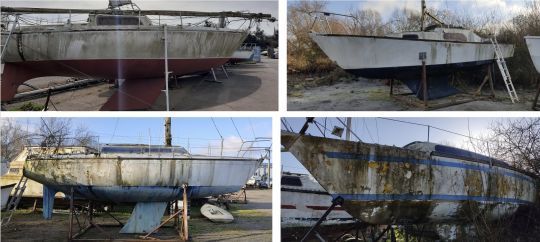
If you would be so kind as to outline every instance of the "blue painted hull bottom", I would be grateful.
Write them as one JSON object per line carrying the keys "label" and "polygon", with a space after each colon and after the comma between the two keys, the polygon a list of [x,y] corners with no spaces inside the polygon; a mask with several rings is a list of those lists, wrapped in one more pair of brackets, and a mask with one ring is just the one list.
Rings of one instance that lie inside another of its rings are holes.
{"label": "blue painted hull bottom", "polygon": [[[51,189],[62,192],[69,196],[71,187],[73,187],[76,198],[82,198],[97,201],[117,203],[146,202],[166,202],[181,198],[183,191],[181,187],[147,186],[54,186],[46,185]],[[239,186],[188,186],[188,198],[199,198],[218,195],[240,191],[241,187]]]}
{"label": "blue painted hull bottom", "polygon": [[[426,66],[428,82],[428,100],[437,99],[457,94],[459,91],[450,85],[450,75],[457,71],[472,72],[480,72],[487,65],[493,63],[492,59],[485,61],[480,61],[454,64],[436,65],[430,65]],[[409,88],[419,99],[423,99],[423,92],[420,87],[421,85],[421,80],[422,68],[420,64],[419,66],[397,67],[377,68],[365,69],[348,69],[346,71],[354,75],[367,78],[376,79],[394,79],[403,81]]]}
{"label": "blue painted hull bottom", "polygon": [[[421,79],[422,67],[420,61],[418,66],[395,67],[372,68],[356,69],[345,69],[345,71],[357,76],[373,79],[386,79],[409,80],[417,80]],[[483,69],[486,65],[494,63],[494,60],[486,60],[484,61],[477,61],[451,64],[433,65],[427,65],[426,68],[428,78],[434,76],[447,76],[458,71],[478,71]]]}

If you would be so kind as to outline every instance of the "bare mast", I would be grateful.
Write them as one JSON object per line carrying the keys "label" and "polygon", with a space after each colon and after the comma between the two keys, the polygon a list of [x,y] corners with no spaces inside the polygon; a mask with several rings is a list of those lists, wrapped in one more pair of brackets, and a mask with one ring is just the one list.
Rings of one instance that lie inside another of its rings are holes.
{"label": "bare mast", "polygon": [[171,119],[170,117],[166,117],[165,120],[165,146],[170,147],[172,146],[171,126]]}

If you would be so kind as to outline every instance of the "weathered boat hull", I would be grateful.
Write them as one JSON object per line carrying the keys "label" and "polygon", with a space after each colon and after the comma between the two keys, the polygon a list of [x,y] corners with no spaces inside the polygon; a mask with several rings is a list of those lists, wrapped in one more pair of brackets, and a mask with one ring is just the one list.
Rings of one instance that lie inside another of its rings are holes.
{"label": "weathered boat hull", "polygon": [[111,157],[91,158],[87,156],[82,156],[78,158],[54,159],[28,159],[25,164],[24,175],[55,190],[61,191],[68,194],[73,186],[77,196],[93,200],[119,203],[126,202],[164,202],[178,199],[183,191],[181,186],[188,183],[188,195],[192,198],[205,197],[238,191],[255,171],[261,160],[240,159],[208,159],[202,158],[176,159],[151,157],[139,159],[127,157]]}
{"label": "weathered boat hull", "polygon": [[489,220],[499,219],[511,214],[520,206],[533,203],[536,195],[536,183],[530,176],[510,168],[468,160],[441,156],[427,152],[402,148],[301,135],[282,131],[282,143],[306,168],[316,179],[334,198],[341,197],[345,200],[342,206],[352,216],[368,223],[375,224],[419,223],[449,223],[469,221],[474,217],[482,215]]}
{"label": "weathered boat hull", "polygon": [[[67,27],[57,26],[50,29],[39,29],[31,28],[13,33],[7,47],[3,60],[5,64],[2,76],[2,82],[1,101],[10,101],[16,93],[19,85],[30,79],[43,76],[68,76],[82,78],[111,79],[125,79],[124,85],[129,86],[132,82],[137,83],[141,80],[147,80],[147,82],[134,88],[126,88],[117,94],[128,93],[122,97],[124,104],[109,104],[107,109],[142,109],[150,106],[160,93],[164,85],[165,68],[164,63],[164,29],[159,26],[129,26]],[[168,47],[169,71],[176,75],[183,75],[207,70],[224,64],[247,36],[245,32],[225,29],[203,28],[169,27],[167,31]],[[129,106],[129,102],[138,100],[132,96],[146,99],[143,103]],[[2,41],[4,44],[8,34],[2,34]]]}
{"label": "weathered boat hull", "polygon": [[527,36],[525,38],[529,51],[532,60],[537,72],[540,73],[540,36]]}
{"label": "weathered boat hull", "polygon": [[[462,42],[415,39],[406,39],[391,37],[360,36],[312,33],[311,37],[329,58],[337,63],[342,69],[356,75],[368,78],[389,79],[420,79],[422,62],[419,58],[419,53],[426,52],[427,76],[446,75],[456,70],[473,70],[494,62],[495,53],[491,43]],[[504,58],[512,57],[514,49],[513,45],[500,44]]]}

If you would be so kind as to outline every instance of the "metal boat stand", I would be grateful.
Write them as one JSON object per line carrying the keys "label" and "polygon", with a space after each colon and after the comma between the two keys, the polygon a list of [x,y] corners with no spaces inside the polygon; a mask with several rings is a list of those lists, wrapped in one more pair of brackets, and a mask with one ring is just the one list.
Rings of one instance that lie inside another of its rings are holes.
{"label": "metal boat stand", "polygon": [[[174,218],[174,226],[178,229],[180,241],[190,241],[189,235],[188,224],[188,200],[187,191],[189,185],[185,184],[181,187],[183,188],[182,198],[183,206],[182,210],[178,210],[178,202],[176,199],[174,209],[175,213],[171,215],[163,222],[150,232],[144,236],[139,237],[144,240],[152,239],[153,240],[158,240],[158,239],[150,237],[151,233],[152,234],[161,228],[167,223]],[[182,214],[181,225],[178,224],[180,214]]]}
{"label": "metal boat stand", "polygon": [[326,211],[323,215],[304,235],[300,241],[302,242],[307,241],[307,240],[313,232],[317,238],[322,241],[324,241],[324,240],[321,236],[316,230],[320,225],[337,205],[342,205],[344,201],[345,200],[341,197],[336,197],[336,198],[332,200],[332,204],[331,205]]}
{"label": "metal boat stand", "polygon": [[[158,226],[144,236],[139,236],[139,239],[114,239],[114,235],[107,233],[102,227],[117,227],[124,226],[124,224],[106,210],[105,213],[114,219],[119,224],[98,224],[93,221],[93,215],[94,205],[92,201],[89,202],[88,210],[82,223],[76,211],[75,211],[73,199],[74,191],[71,187],[70,198],[70,208],[68,241],[146,241],[150,240],[167,241],[189,241],[188,224],[188,213],[187,206],[188,208],[187,184],[184,184],[182,197],[183,204],[186,209],[178,210],[178,205],[176,201],[175,206],[175,213],[173,214]],[[171,219],[174,219],[174,223],[173,227],[177,229],[179,235],[178,239],[159,240],[159,238],[151,237],[149,236],[165,226]],[[108,238],[90,239],[80,238],[92,228],[96,228],[103,234],[108,234]],[[74,234],[74,220],[75,220],[79,228],[78,232]],[[179,219],[181,213],[181,225],[179,225]],[[89,224],[84,227],[83,226],[87,223]]]}
{"label": "metal boat stand", "polygon": [[[213,79],[214,80],[206,80],[210,82],[223,83],[223,81],[220,81],[217,77],[215,71],[214,67],[213,69],[212,67],[210,70],[211,75],[212,73]],[[225,75],[227,80],[228,78],[229,80],[229,76],[227,71],[224,65],[221,65],[219,69],[221,69],[221,70]]]}

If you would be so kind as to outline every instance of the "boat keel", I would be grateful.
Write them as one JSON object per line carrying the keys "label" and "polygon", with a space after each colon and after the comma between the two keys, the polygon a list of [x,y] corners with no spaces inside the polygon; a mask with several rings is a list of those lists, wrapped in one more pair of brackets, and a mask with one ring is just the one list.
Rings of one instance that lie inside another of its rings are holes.
{"label": "boat keel", "polygon": [[59,191],[55,189],[54,188],[43,185],[43,208],[42,212],[43,216],[44,219],[48,220],[52,219],[52,215],[54,206],[55,194]]}
{"label": "boat keel", "polygon": [[161,93],[165,86],[164,78],[155,78],[151,79],[132,79],[123,81],[115,92],[101,108],[100,111],[118,111],[141,110],[149,108]]}
{"label": "boat keel", "polygon": [[161,219],[163,217],[165,210],[167,206],[167,202],[140,202],[136,204],[136,205],[128,221],[120,231],[120,233],[146,233],[150,232],[155,228],[160,225]]}

